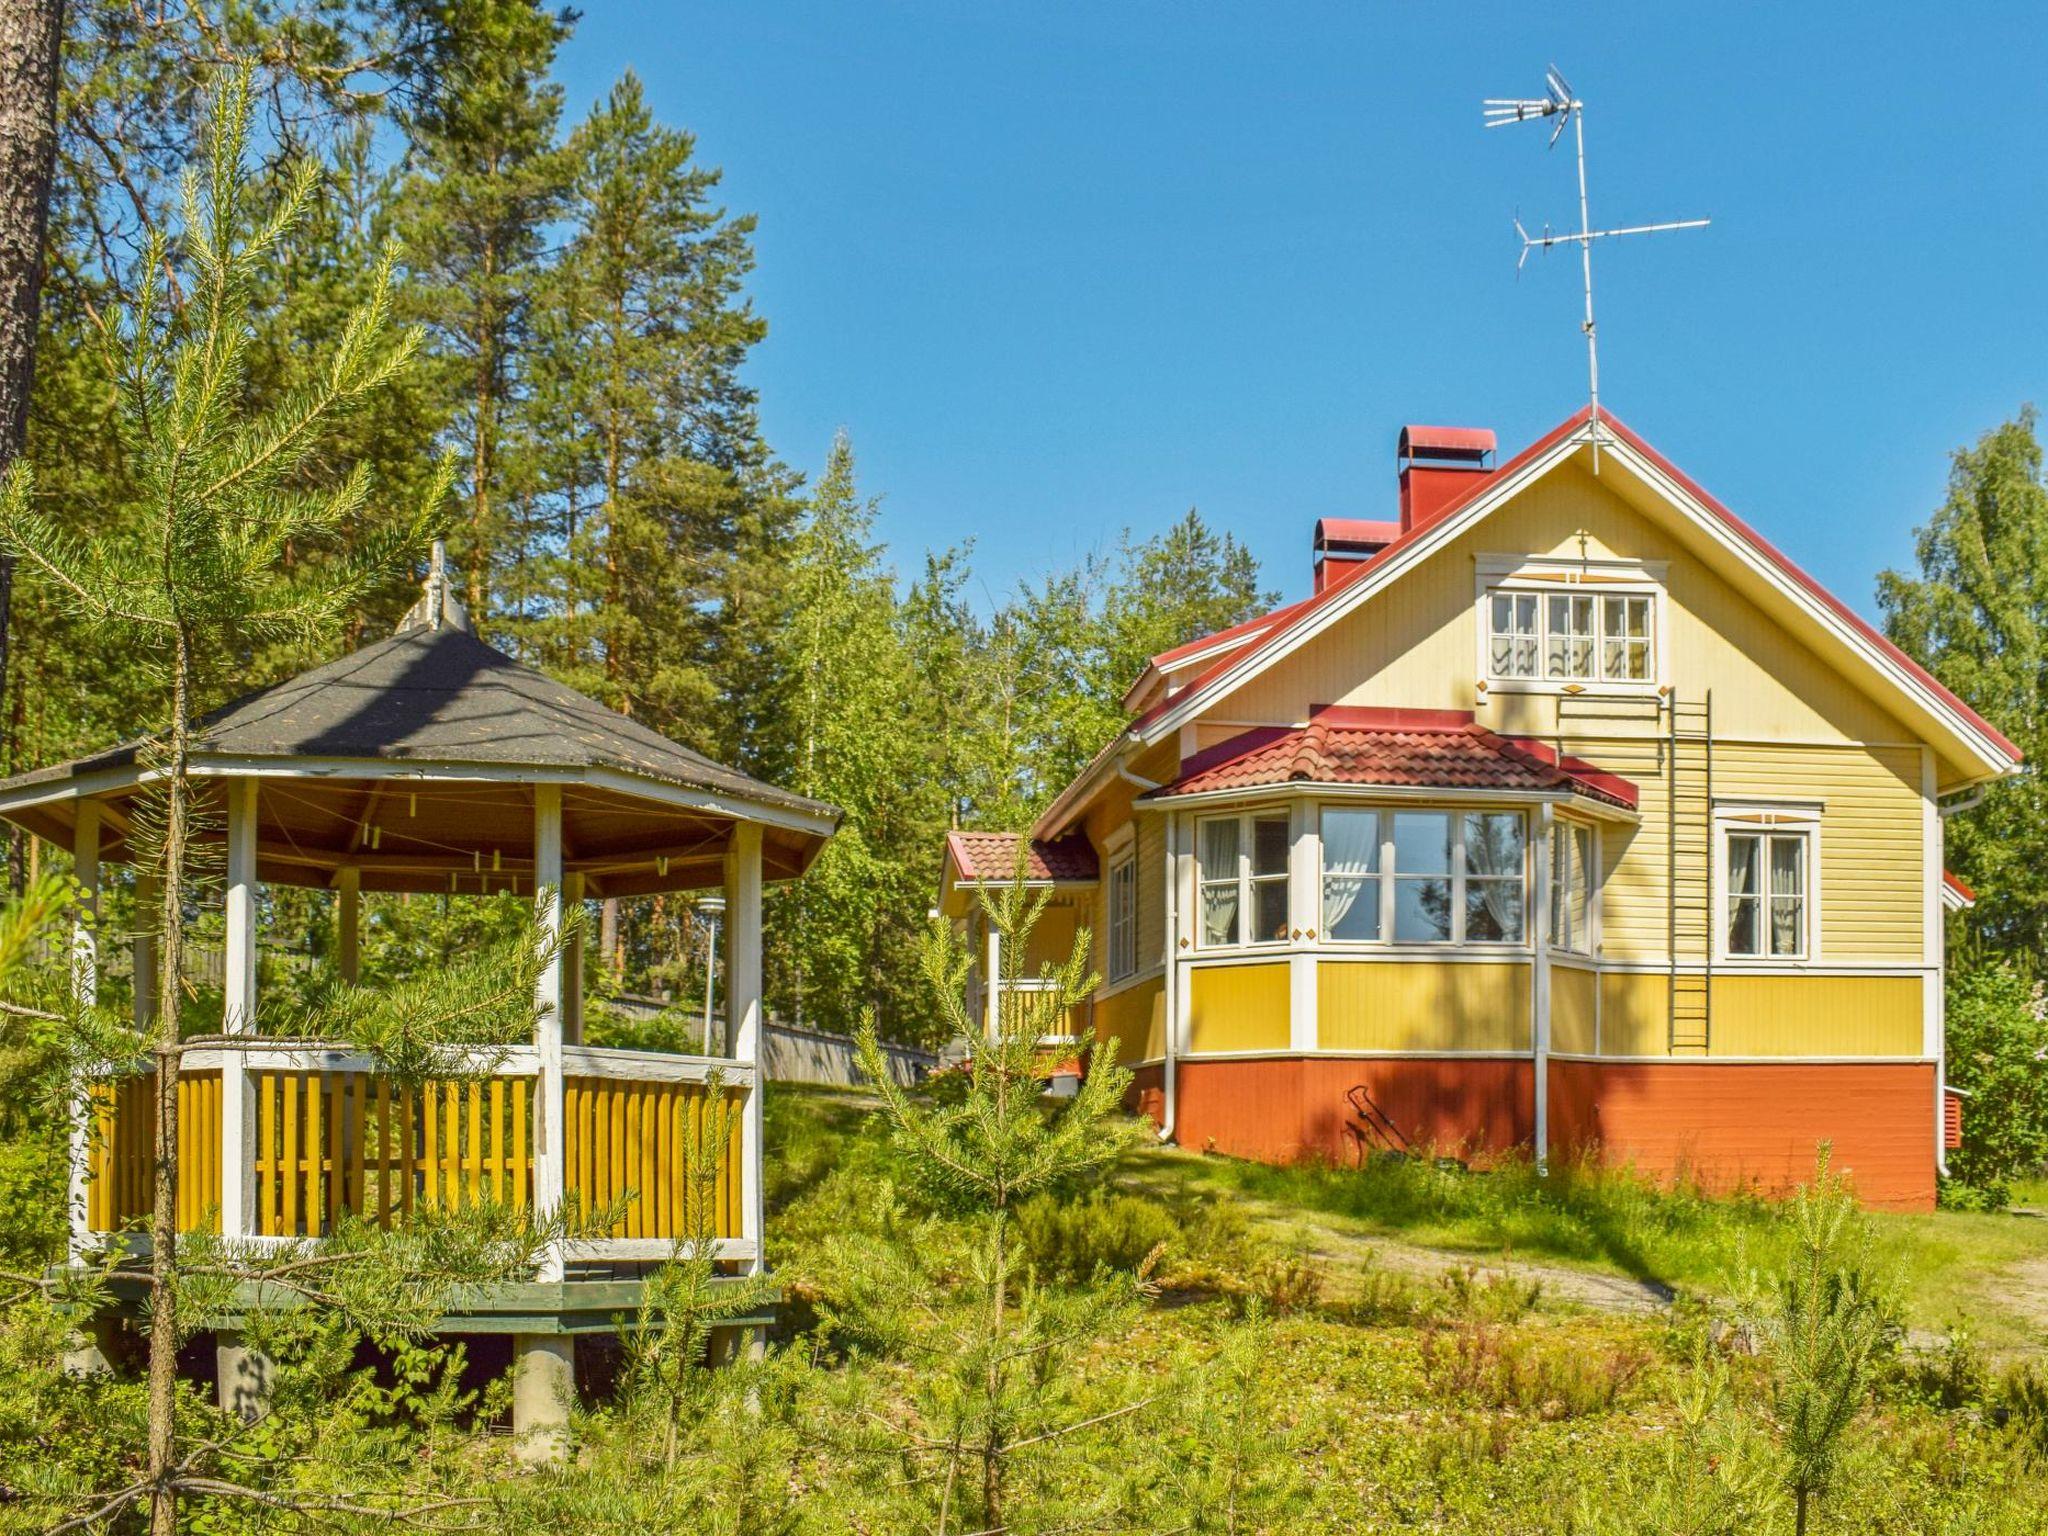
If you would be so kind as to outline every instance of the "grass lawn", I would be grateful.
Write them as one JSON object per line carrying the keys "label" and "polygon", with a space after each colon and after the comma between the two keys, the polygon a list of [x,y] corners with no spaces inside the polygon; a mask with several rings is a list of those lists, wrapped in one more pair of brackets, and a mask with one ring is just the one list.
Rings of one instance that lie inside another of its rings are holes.
{"label": "grass lawn", "polygon": [[[1227,1434],[1271,1487],[1262,1507],[1288,1513],[1244,1532],[1370,1529],[1574,1536],[1733,1529],[1697,1520],[1671,1470],[1705,1353],[1725,1359],[1752,1443],[1704,1450],[1768,1470],[1761,1361],[1731,1340],[1710,1300],[1731,1293],[1744,1263],[1772,1271],[1791,1247],[1781,1206],[1657,1190],[1621,1174],[1511,1167],[1479,1175],[1415,1165],[1277,1169],[1142,1144],[1117,1169],[1110,1187],[1025,1207],[1015,1227],[1044,1285],[1083,1285],[1096,1264],[1127,1270],[1162,1250],[1156,1291],[1126,1324],[1094,1344],[1077,1418],[1142,1395],[1150,1408],[1075,1451],[1124,1468],[1192,1436]],[[1939,1213],[1876,1219],[1874,1239],[1906,1290],[1912,1328],[1928,1333],[1890,1363],[1814,1532],[2033,1533],[2046,1528],[2028,1513],[2048,1506],[2048,1405],[2024,1419],[2011,1407],[2019,1355],[2038,1352],[2048,1328],[2014,1296],[2021,1278],[2048,1279],[2048,1219]],[[904,1169],[862,1093],[778,1087],[769,1093],[769,1232],[793,1343],[804,1338],[833,1294],[832,1246],[848,1237],[887,1243],[923,1229],[873,1217],[879,1190],[907,1198]],[[1188,1420],[1229,1406],[1206,1396],[1236,1349],[1242,1400],[1216,1425]],[[1769,1502],[1745,1533],[1790,1533],[1783,1505]],[[1948,1349],[1938,1332],[1953,1319],[1967,1321],[1977,1349]],[[1249,1297],[1272,1319],[1243,1355]],[[1559,1283],[1572,1277],[1626,1277],[1609,1292]],[[1681,1293],[1675,1307],[1652,1299],[1652,1283]]]}
{"label": "grass lawn", "polygon": [[[1131,1155],[1118,1173],[1121,1186],[1165,1200],[1206,1197],[1242,1203],[1283,1247],[1327,1250],[1333,1239],[1364,1251],[1377,1239],[1460,1257],[1553,1265],[1624,1277],[1676,1292],[1725,1297],[1739,1291],[1745,1270],[1774,1268],[1782,1259],[1789,1239],[1780,1204],[1755,1198],[1710,1198],[1692,1191],[1662,1191],[1622,1172],[1560,1167],[1541,1179],[1527,1164],[1510,1164],[1488,1173],[1443,1171],[1419,1162],[1374,1165],[1363,1171],[1312,1165],[1277,1168],[1160,1146]],[[2048,1218],[2008,1213],[1979,1214],[1939,1211],[1922,1215],[1878,1213],[1873,1219],[1880,1258],[1902,1282],[1910,1327],[1932,1334],[1963,1323],[1984,1349],[2002,1355],[2040,1349],[2048,1339]],[[779,1154],[770,1192],[786,1194],[849,1155],[861,1139],[851,1136],[874,1102],[861,1093],[777,1088],[768,1101],[786,1108],[773,1119]],[[2048,1182],[2020,1201],[2048,1210]]]}
{"label": "grass lawn", "polygon": [[[1710,1198],[1694,1192],[1658,1190],[1625,1173],[1560,1166],[1541,1178],[1529,1164],[1511,1164],[1486,1173],[1441,1170],[1423,1163],[1377,1164],[1360,1171],[1312,1165],[1279,1168],[1162,1148],[1138,1155],[1125,1174],[1134,1184],[1162,1191],[1178,1185],[1257,1203],[1263,1215],[1283,1225],[1308,1220],[1343,1231],[1471,1256],[1507,1255],[1624,1276],[1676,1291],[1725,1297],[1739,1291],[1746,1270],[1775,1268],[1786,1252],[1788,1233],[1780,1204],[1755,1198]],[[1979,1214],[1938,1211],[1925,1214],[1874,1214],[1878,1255],[1903,1284],[1911,1327],[1932,1332],[1963,1323],[1988,1350],[2006,1352],[2040,1348],[2048,1336],[2048,1218],[2009,1213]]]}

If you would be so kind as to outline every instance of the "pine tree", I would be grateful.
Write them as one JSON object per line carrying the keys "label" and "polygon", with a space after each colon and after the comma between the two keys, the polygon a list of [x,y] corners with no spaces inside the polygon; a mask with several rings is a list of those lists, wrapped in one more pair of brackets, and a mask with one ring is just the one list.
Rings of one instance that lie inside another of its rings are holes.
{"label": "pine tree", "polygon": [[908,1459],[922,1465],[919,1486],[929,1489],[936,1534],[1008,1529],[1012,1491],[1031,1476],[1031,1456],[1052,1454],[1090,1421],[1060,1419],[1062,1376],[1079,1368],[1074,1356],[1119,1317],[1145,1275],[1113,1277],[1107,1285],[1064,1294],[1038,1286],[1021,1261],[1010,1225],[1017,1206],[1035,1194],[1098,1178],[1136,1134],[1118,1112],[1132,1074],[1086,1048],[1086,1072],[1074,1097],[1050,1106],[1044,1099],[1045,1084],[1062,1063],[1041,1042],[1070,1032],[1073,1014],[1094,991],[1089,936],[1082,931],[1064,961],[1032,970],[1025,959],[1050,893],[1026,888],[1021,865],[1010,885],[981,895],[981,915],[1000,936],[1003,961],[994,1020],[988,1024],[969,1012],[967,982],[972,960],[948,923],[933,919],[920,957],[932,1002],[952,1037],[970,1052],[964,1095],[914,1099],[888,1072],[872,1015],[858,1033],[863,1069],[880,1094],[899,1152],[929,1204],[968,1223],[972,1252],[957,1305],[933,1318],[916,1345],[920,1370],[915,1386],[926,1423],[913,1437]]}
{"label": "pine tree", "polygon": [[[24,575],[59,595],[104,642],[148,658],[161,790],[141,841],[162,886],[159,932],[161,975],[183,976],[188,902],[196,892],[202,813],[189,763],[195,721],[234,673],[243,647],[328,632],[408,544],[447,486],[438,481],[410,531],[340,549],[340,530],[359,525],[372,488],[362,468],[336,478],[318,473],[324,435],[405,367],[419,346],[418,332],[393,335],[388,321],[391,257],[377,264],[367,295],[305,384],[267,411],[245,414],[259,272],[311,203],[319,167],[304,161],[284,177],[274,207],[252,208],[247,165],[249,75],[229,77],[217,96],[206,180],[188,179],[178,249],[189,302],[167,310],[157,275],[171,264],[171,238],[155,234],[133,311],[108,322],[101,341],[121,403],[120,446],[140,497],[127,537],[83,538],[36,508],[32,476],[19,464],[0,495],[0,543],[19,558]],[[147,1442],[143,1477],[105,1503],[105,1517],[145,1502],[153,1533],[172,1536],[183,1491],[258,1498],[218,1472],[205,1448],[180,1447],[176,1355],[196,1316],[223,1309],[237,1282],[256,1281],[323,1299],[347,1316],[423,1328],[437,1310],[430,1287],[521,1264],[531,1248],[480,1225],[469,1245],[422,1231],[381,1247],[371,1235],[344,1233],[317,1257],[244,1255],[230,1241],[177,1231],[181,986],[164,986],[158,1017],[142,1029],[85,1010],[74,1022],[86,1060],[152,1060],[155,1134],[147,1267],[148,1323]],[[440,1040],[515,1039],[532,1028],[533,981],[546,955],[531,946],[373,994],[349,994],[300,1027],[336,1026],[391,1064],[395,1074],[422,1073]],[[285,553],[313,546],[332,554],[315,570]]]}
{"label": "pine tree", "polygon": [[1793,1500],[1796,1536],[1805,1536],[1813,1505],[1834,1489],[1849,1431],[1868,1404],[1885,1353],[1898,1338],[1894,1302],[1871,1263],[1871,1226],[1840,1179],[1831,1172],[1826,1144],[1822,1146],[1812,1182],[1801,1188],[1789,1212],[1796,1243],[1785,1269],[1768,1284],[1752,1284],[1751,1319],[1769,1365],[1772,1423],[1786,1460],[1784,1483]]}
{"label": "pine tree", "polygon": [[445,0],[427,68],[438,88],[403,123],[411,138],[413,164],[400,221],[408,269],[406,311],[429,329],[436,385],[449,405],[461,458],[467,528],[458,553],[466,569],[467,602],[474,621],[486,626],[495,568],[505,540],[505,509],[500,499],[505,428],[525,389],[526,339],[547,245],[547,226],[562,207],[565,168],[553,145],[562,92],[544,79],[556,49],[569,32],[570,12],[550,12],[534,0]]}

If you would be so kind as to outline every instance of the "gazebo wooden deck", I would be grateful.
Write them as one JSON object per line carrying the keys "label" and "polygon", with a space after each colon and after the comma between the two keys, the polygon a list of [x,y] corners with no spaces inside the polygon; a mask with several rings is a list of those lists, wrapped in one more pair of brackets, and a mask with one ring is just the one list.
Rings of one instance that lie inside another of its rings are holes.
{"label": "gazebo wooden deck", "polygon": [[[632,1266],[663,1260],[704,1225],[682,1177],[682,1147],[702,1121],[709,1078],[743,1102],[710,1215],[714,1257],[745,1273],[762,1266],[761,908],[764,882],[800,876],[835,829],[839,812],[711,762],[479,641],[442,575],[438,554],[425,594],[393,636],[215,712],[196,734],[192,766],[226,857],[224,1032],[251,1042],[185,1054],[180,1084],[181,1230],[208,1224],[249,1245],[320,1239],[345,1211],[388,1226],[424,1203],[502,1202],[543,1212],[579,1200],[588,1210],[625,1202],[611,1233],[554,1246],[531,1283],[472,1298],[448,1331],[514,1333],[529,1429],[571,1381],[570,1335],[609,1327],[638,1300]],[[539,980],[539,1025],[530,1045],[491,1053],[488,1072],[398,1091],[368,1057],[333,1043],[261,1037],[257,1024],[259,886],[265,881],[334,891],[340,976],[356,979],[363,892],[531,895],[543,928],[559,933],[566,910],[585,900],[722,886],[726,907],[726,1054],[713,1057],[598,1048],[584,1044],[580,946],[565,946]],[[135,813],[157,770],[137,742],[0,783],[0,816],[72,852],[88,908],[96,907],[103,867],[140,860]],[[113,1240],[148,1214],[154,1113],[147,1081],[136,1077],[98,1095],[98,1123],[74,1126],[71,1216],[74,1255]],[[155,1009],[155,941],[147,933],[134,936],[134,1003],[140,1020]],[[88,919],[73,938],[80,987],[97,988],[98,930]],[[233,1365],[245,1369],[231,1338],[222,1348],[224,1397]]]}

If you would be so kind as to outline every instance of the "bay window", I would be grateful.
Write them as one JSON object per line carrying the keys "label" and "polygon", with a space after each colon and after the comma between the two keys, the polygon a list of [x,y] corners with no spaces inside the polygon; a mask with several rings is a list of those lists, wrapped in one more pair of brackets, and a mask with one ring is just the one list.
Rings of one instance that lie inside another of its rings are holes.
{"label": "bay window", "polygon": [[1592,954],[1591,917],[1595,877],[1592,827],[1561,820],[1554,827],[1552,847],[1552,881],[1549,943],[1555,950],[1584,955]]}
{"label": "bay window", "polygon": [[1389,942],[1400,944],[1520,944],[1525,941],[1526,865],[1526,820],[1520,811],[1374,810],[1327,806],[1321,812],[1323,938],[1330,943]]}
{"label": "bay window", "polygon": [[1286,941],[1288,937],[1290,818],[1285,812],[1210,818],[1199,823],[1200,946],[1209,949]]}

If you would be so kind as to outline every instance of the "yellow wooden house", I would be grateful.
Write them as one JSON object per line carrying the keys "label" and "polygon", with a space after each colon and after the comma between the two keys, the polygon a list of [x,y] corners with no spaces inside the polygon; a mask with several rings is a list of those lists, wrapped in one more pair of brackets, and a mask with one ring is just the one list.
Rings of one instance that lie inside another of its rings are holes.
{"label": "yellow wooden house", "polygon": [[[1400,434],[1397,517],[1317,524],[1309,598],[1152,659],[1126,697],[1132,719],[1031,829],[1030,862],[1094,935],[1101,978],[1088,1025],[1137,1071],[1136,1102],[1181,1144],[1259,1158],[1360,1160],[1378,1151],[1597,1156],[1717,1185],[1780,1189],[1809,1171],[1822,1139],[1874,1204],[1928,1206],[1943,1156],[1943,992],[1944,814],[2019,764],[2012,744],[1611,414],[1582,411],[1501,464],[1488,431],[1411,427]],[[971,926],[975,886],[1011,876],[1014,845],[955,837],[947,853],[948,910]]]}

